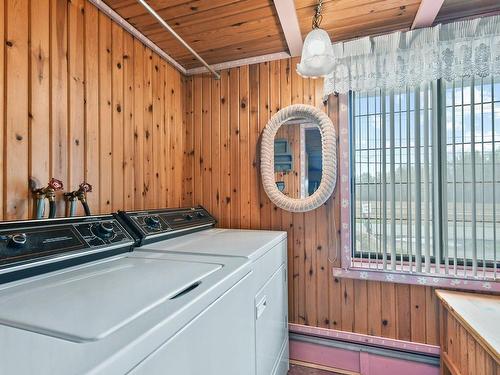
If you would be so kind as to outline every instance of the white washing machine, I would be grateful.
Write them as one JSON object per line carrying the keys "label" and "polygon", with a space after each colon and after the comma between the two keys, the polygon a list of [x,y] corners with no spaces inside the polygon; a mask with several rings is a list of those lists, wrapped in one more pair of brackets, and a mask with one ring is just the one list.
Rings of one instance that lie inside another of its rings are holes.
{"label": "white washing machine", "polygon": [[[251,269],[250,286],[247,292],[253,306],[253,317],[249,323],[254,334],[252,340],[254,363],[253,373],[259,375],[285,375],[288,370],[288,328],[287,279],[287,241],[286,232],[274,231],[223,229],[213,228],[216,220],[202,207],[185,209],[120,212],[120,217],[135,231],[139,246],[135,252],[144,253],[216,256],[228,258],[249,260]],[[180,231],[191,232],[180,237],[176,237]],[[239,331],[234,331],[235,338],[239,335]]]}
{"label": "white washing machine", "polygon": [[126,374],[173,374],[180,375],[209,374],[252,374],[253,331],[247,322],[253,319],[252,305],[245,293],[252,285],[250,262],[246,259],[211,256],[146,252],[132,252],[134,241],[123,225],[113,215],[86,218],[0,223],[0,374]]}

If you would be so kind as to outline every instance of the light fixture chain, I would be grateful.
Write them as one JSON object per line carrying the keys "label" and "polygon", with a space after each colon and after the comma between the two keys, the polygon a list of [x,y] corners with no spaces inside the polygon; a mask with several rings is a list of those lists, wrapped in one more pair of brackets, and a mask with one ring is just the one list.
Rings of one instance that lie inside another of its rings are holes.
{"label": "light fixture chain", "polygon": [[315,14],[313,17],[312,24],[312,28],[314,29],[319,28],[322,21],[322,16],[321,12],[322,10],[323,0],[319,0],[318,3],[318,5],[316,7]]}

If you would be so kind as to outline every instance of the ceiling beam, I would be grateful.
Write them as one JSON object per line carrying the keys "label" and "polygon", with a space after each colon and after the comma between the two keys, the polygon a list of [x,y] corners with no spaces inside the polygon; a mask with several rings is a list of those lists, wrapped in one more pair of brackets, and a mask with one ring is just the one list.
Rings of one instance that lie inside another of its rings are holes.
{"label": "ceiling beam", "polygon": [[274,3],[278,16],[288,47],[290,54],[292,57],[301,55],[302,51],[303,42],[296,10],[294,0],[274,0]]}
{"label": "ceiling beam", "polygon": [[443,4],[444,0],[422,0],[414,20],[411,27],[412,31],[414,29],[432,26],[437,15]]}

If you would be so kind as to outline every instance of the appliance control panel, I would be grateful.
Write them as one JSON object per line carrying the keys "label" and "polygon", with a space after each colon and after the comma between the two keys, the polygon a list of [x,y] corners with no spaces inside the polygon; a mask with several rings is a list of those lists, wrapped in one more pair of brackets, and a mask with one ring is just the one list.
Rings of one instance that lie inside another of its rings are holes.
{"label": "appliance control panel", "polygon": [[209,214],[207,210],[200,206],[199,207],[172,209],[163,209],[144,211],[120,211],[118,214],[125,224],[133,230],[137,236],[137,242],[139,246],[144,244],[158,241],[209,228],[215,226],[216,222],[215,218]]}
{"label": "appliance control panel", "polygon": [[[0,223],[0,283],[62,268],[132,250],[134,240],[119,221],[111,215],[78,218],[19,221],[5,222]],[[22,271],[22,277],[12,278],[10,274],[15,271]],[[47,271],[36,272],[35,269],[41,271],[41,267]]]}

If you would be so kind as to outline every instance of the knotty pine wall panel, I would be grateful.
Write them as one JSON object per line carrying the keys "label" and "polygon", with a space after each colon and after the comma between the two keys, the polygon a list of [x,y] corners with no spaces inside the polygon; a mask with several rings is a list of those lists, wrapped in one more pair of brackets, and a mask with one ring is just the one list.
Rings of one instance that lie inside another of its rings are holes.
{"label": "knotty pine wall panel", "polygon": [[307,213],[290,213],[277,208],[270,202],[262,188],[259,170],[259,151],[260,134],[271,116],[284,106],[296,103],[311,104],[327,112],[338,129],[338,99],[332,96],[325,106],[322,102],[322,81],[302,79],[295,73],[296,59],[287,59],[221,71],[221,80],[217,81],[206,75],[198,75],[186,78],[185,97],[185,133],[183,205],[202,204],[216,216],[221,227],[284,230],[288,232],[289,304],[289,320],[295,323],[438,345],[438,327],[437,302],[431,287],[401,285],[361,280],[340,279],[333,276],[331,267],[338,266],[340,207],[336,192],[322,207]]}
{"label": "knotty pine wall panel", "polygon": [[[92,212],[106,213],[119,209],[137,209],[181,205],[181,191],[184,127],[183,121],[184,85],[182,75],[85,0],[0,0],[0,32],[3,41],[0,45],[0,90],[6,100],[0,101],[0,169],[0,219],[24,219],[32,217],[33,205],[28,181],[37,186],[44,186],[50,177],[62,179],[66,191],[75,190],[84,179],[93,185],[94,191],[88,195]],[[65,214],[62,194],[58,194],[58,216]]]}

